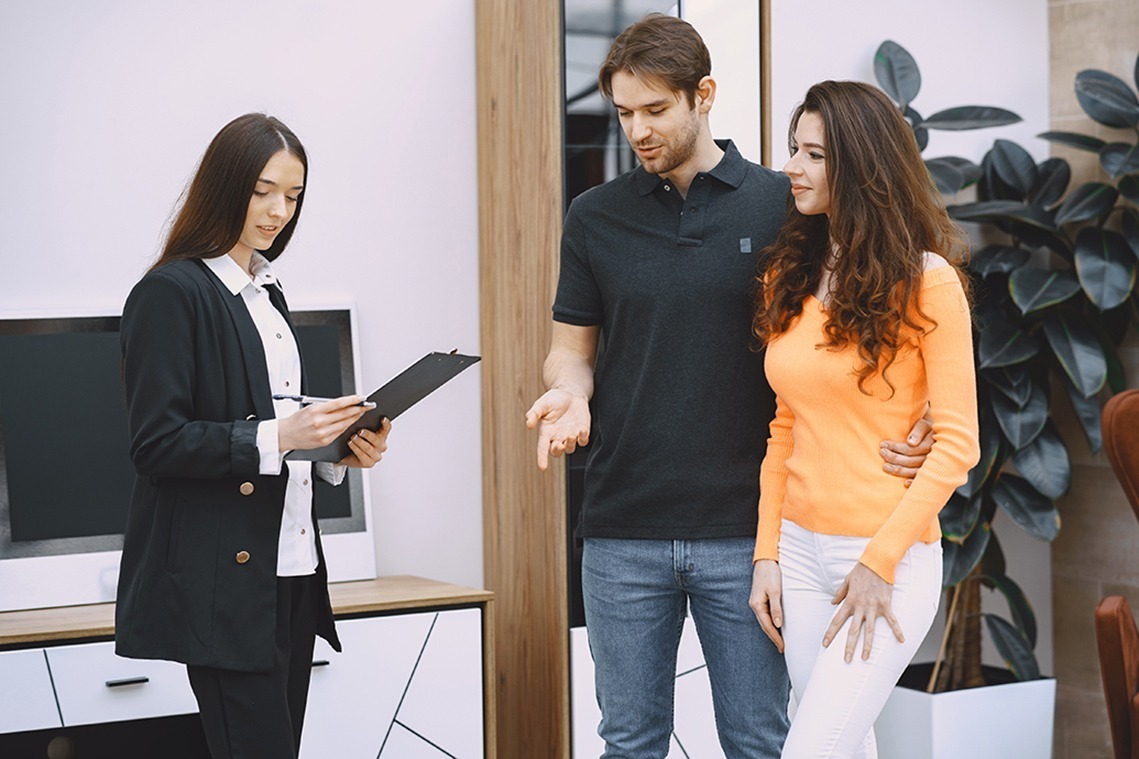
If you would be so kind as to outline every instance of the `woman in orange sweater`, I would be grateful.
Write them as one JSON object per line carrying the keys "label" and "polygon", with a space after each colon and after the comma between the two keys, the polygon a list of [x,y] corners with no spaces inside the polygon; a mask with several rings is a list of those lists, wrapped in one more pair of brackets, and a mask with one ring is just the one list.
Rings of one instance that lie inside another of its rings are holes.
{"label": "woman in orange sweater", "polygon": [[[939,602],[942,569],[938,513],[978,459],[976,395],[969,307],[957,263],[965,249],[924,166],[910,126],[882,92],[863,83],[827,81],[813,86],[793,115],[790,130],[791,158],[783,170],[790,178],[795,205],[777,242],[768,251],[766,274],[760,282],[753,330],[766,347],[765,371],[777,396],[777,411],[763,464],[751,605],[765,633],[785,652],[797,706],[783,754],[784,758],[876,756],[872,725],[931,624]],[[911,484],[870,465],[878,460],[877,442],[904,435],[929,406],[933,419],[934,448]]]}

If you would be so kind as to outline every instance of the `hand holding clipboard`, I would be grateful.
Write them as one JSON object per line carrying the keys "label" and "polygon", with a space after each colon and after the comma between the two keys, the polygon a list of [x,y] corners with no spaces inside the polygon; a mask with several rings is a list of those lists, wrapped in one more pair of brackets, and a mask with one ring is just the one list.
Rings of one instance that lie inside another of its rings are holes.
{"label": "hand holding clipboard", "polygon": [[470,366],[479,361],[480,357],[453,353],[432,352],[413,364],[367,397],[367,402],[375,404],[333,442],[321,448],[290,451],[285,459],[336,462],[351,454],[347,441],[360,428],[374,429],[379,428],[382,418],[393,419]]}

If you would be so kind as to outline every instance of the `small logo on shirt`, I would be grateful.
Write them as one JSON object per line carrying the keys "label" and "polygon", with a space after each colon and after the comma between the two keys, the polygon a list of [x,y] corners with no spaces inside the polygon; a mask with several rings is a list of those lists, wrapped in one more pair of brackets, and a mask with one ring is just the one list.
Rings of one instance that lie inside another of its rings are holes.
{"label": "small logo on shirt", "polygon": [[739,243],[740,253],[745,254],[749,254],[752,252],[751,237],[743,237],[745,238],[740,238]]}

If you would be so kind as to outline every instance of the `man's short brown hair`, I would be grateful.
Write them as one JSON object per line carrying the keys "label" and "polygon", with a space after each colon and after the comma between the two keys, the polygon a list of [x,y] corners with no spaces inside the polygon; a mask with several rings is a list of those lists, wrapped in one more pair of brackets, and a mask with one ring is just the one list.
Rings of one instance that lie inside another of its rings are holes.
{"label": "man's short brown hair", "polygon": [[619,71],[625,71],[642,80],[664,85],[674,92],[683,92],[687,97],[690,106],[694,106],[699,82],[711,73],[710,55],[701,37],[689,23],[678,18],[658,13],[652,13],[625,29],[614,41],[599,71],[598,82],[600,90],[607,99],[612,99],[612,76]]}

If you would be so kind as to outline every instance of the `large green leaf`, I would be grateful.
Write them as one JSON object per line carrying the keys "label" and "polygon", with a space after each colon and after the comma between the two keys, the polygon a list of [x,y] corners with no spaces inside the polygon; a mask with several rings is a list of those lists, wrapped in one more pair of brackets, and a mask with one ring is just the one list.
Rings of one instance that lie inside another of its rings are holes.
{"label": "large green leaf", "polygon": [[1028,197],[1037,180],[1037,167],[1034,159],[1026,150],[1014,142],[997,138],[992,149],[992,159],[994,169],[1003,182],[1016,190],[1021,197]]}
{"label": "large green leaf", "polygon": [[1052,500],[1041,493],[1023,478],[1005,472],[1001,474],[991,490],[991,496],[996,503],[1014,522],[1028,533],[1041,540],[1051,542],[1058,534],[1060,527],[1060,517]]}
{"label": "large green leaf", "polygon": [[1035,647],[1037,638],[1037,629],[1035,615],[1025,593],[1018,584],[1005,574],[982,576],[982,582],[988,587],[1001,592],[1007,602],[1015,625],[1024,635],[1031,649]]}
{"label": "large green leaf", "polygon": [[922,118],[921,114],[907,104],[903,110],[903,115],[911,126],[920,152],[925,150],[928,145],[929,137],[928,129],[921,126]]}
{"label": "large green leaf", "polygon": [[963,542],[956,542],[950,539],[943,540],[943,586],[950,587],[963,581],[980,561],[985,552],[992,534],[991,525],[985,521],[976,525]]}
{"label": "large green leaf", "polygon": [[1102,431],[1101,426],[1102,412],[1097,396],[1085,397],[1065,378],[1063,383],[1079,420],[1092,454],[1099,453],[1102,448]]}
{"label": "large green leaf", "polygon": [[1111,346],[1105,347],[1105,353],[1107,357],[1108,375],[1106,383],[1112,395],[1122,392],[1127,387],[1125,373],[1117,351]]}
{"label": "large green leaf", "polygon": [[[997,535],[993,534],[989,541],[981,561],[981,573],[991,576],[997,576],[1006,574],[1007,566],[1005,557]],[[987,517],[989,522],[995,515],[996,506],[992,503],[991,499],[987,499],[991,512]]]}
{"label": "large green leaf", "polygon": [[1039,345],[1030,337],[1016,326],[1008,322],[995,321],[980,330],[978,341],[977,352],[980,368],[985,369],[1013,365],[1027,360],[1039,353]]}
{"label": "large green leaf", "polygon": [[[980,454],[978,464],[973,467],[968,474],[966,482],[956,489],[955,494],[969,500],[980,495],[983,487],[997,465],[1001,448],[1001,437],[999,425],[991,419],[992,415],[987,413],[982,408],[980,416],[979,432]],[[980,508],[979,501],[976,508]]]}
{"label": "large green leaf", "polygon": [[981,378],[997,389],[1019,408],[1027,405],[1032,395],[1035,385],[1029,372],[1021,364],[990,370],[983,370],[980,374]]}
{"label": "large green leaf", "polygon": [[931,159],[925,159],[925,163],[940,192],[947,194],[952,194],[977,182],[982,173],[981,167],[975,163],[967,159],[955,156],[945,156]]}
{"label": "large green leaf", "polygon": [[1125,302],[1131,295],[1136,280],[1136,260],[1126,240],[1120,233],[1095,227],[1084,227],[1077,235],[1075,249],[1075,264],[1080,284],[1090,301],[1101,311],[1114,308]]}
{"label": "large green leaf", "polygon": [[1056,358],[1073,384],[1085,398],[1092,395],[1102,388],[1107,376],[1107,363],[1103,349],[1093,330],[1086,325],[1060,314],[1052,314],[1043,322],[1045,336]]}
{"label": "large green leaf", "polygon": [[1117,187],[1123,196],[1132,203],[1139,204],[1139,174],[1129,174],[1120,178],[1117,182]]}
{"label": "large green leaf", "polygon": [[1025,224],[1052,232],[1056,230],[1055,220],[1042,209],[1032,207],[1018,200],[1003,199],[976,202],[950,206],[947,209],[951,217],[959,221],[984,222],[994,223],[1009,222]]}
{"label": "large green leaf", "polygon": [[1013,112],[1001,108],[986,106],[961,106],[940,111],[931,115],[921,122],[920,126],[931,129],[954,131],[960,131],[1007,125],[1022,121],[1021,117]]}
{"label": "large green leaf", "polygon": [[956,167],[936,159],[929,159],[924,162],[939,192],[949,195],[959,192],[966,184],[965,176]]}
{"label": "large green leaf", "polygon": [[1118,197],[1118,192],[1115,187],[1105,183],[1095,182],[1090,182],[1082,185],[1070,194],[1061,205],[1056,214],[1055,219],[1055,224],[1065,224],[1071,222],[1083,221],[1104,216],[1111,211]]}
{"label": "large green leaf", "polygon": [[1092,136],[1064,131],[1048,131],[1037,135],[1038,138],[1077,149],[1098,153],[1101,148],[1107,143],[1103,140]]}
{"label": "large green leaf", "polygon": [[998,651],[1010,669],[1019,680],[1023,681],[1041,679],[1039,667],[1029,642],[1020,631],[1002,618],[986,613],[984,617],[988,631]]}
{"label": "large green leaf", "polygon": [[929,160],[951,166],[959,171],[964,177],[967,185],[974,183],[979,179],[982,173],[981,167],[971,160],[957,156],[943,156]]}
{"label": "large green leaf", "polygon": [[875,76],[880,86],[903,110],[917,95],[920,89],[921,78],[917,63],[907,50],[895,42],[888,40],[879,45],[874,57],[874,68]]}
{"label": "large green leaf", "polygon": [[1054,271],[1034,266],[1023,266],[1010,274],[1009,287],[1011,297],[1022,313],[1027,314],[1058,304],[1070,298],[1080,290],[1079,282],[1067,271]]}
{"label": "large green leaf", "polygon": [[1127,241],[1130,248],[1134,255],[1139,259],[1139,212],[1130,208],[1124,208],[1122,214],[1121,227],[1124,237]]}
{"label": "large green leaf", "polygon": [[975,527],[981,510],[981,495],[971,499],[954,492],[939,514],[939,521],[943,534],[952,540],[960,541],[965,539]]}
{"label": "large green leaf", "polygon": [[979,202],[986,202],[1007,200],[1018,201],[1024,201],[1023,197],[1018,194],[1016,190],[1005,184],[999,177],[993,166],[992,152],[991,148],[983,157],[981,162],[982,176],[978,184],[977,198]]}
{"label": "large green leaf", "polygon": [[1034,382],[1028,401],[1023,406],[1019,406],[1002,393],[992,393],[990,398],[993,412],[1006,439],[1018,450],[1026,446],[1041,433],[1049,416],[1048,394],[1045,388]]}
{"label": "large green leaf", "polygon": [[1129,86],[1117,77],[1104,71],[1089,69],[1078,73],[1075,82],[1075,92],[1079,103],[1090,118],[1104,125],[1116,128],[1132,128],[1139,124],[1139,101]]}
{"label": "large green leaf", "polygon": [[[1062,497],[1068,490],[1071,483],[1071,465],[1068,450],[1050,422],[1045,428],[1029,445],[1012,453],[1011,460],[1020,474],[1041,494],[1052,499]],[[994,487],[994,499],[998,496]],[[1054,529],[1058,530],[1058,518]],[[1003,476],[997,485],[1004,480]]]}
{"label": "large green leaf", "polygon": [[989,245],[973,253],[969,262],[969,268],[983,278],[995,273],[1008,273],[1024,265],[1031,257],[1031,252],[1023,248],[1004,245]]}
{"label": "large green leaf", "polygon": [[1100,150],[1100,162],[1105,171],[1113,178],[1139,170],[1139,146],[1127,143],[1111,143]]}
{"label": "large green leaf", "polygon": [[1053,205],[1062,197],[1067,188],[1071,178],[1071,169],[1067,161],[1061,158],[1050,158],[1038,165],[1037,179],[1029,194],[1028,199],[1031,205],[1046,207]]}

